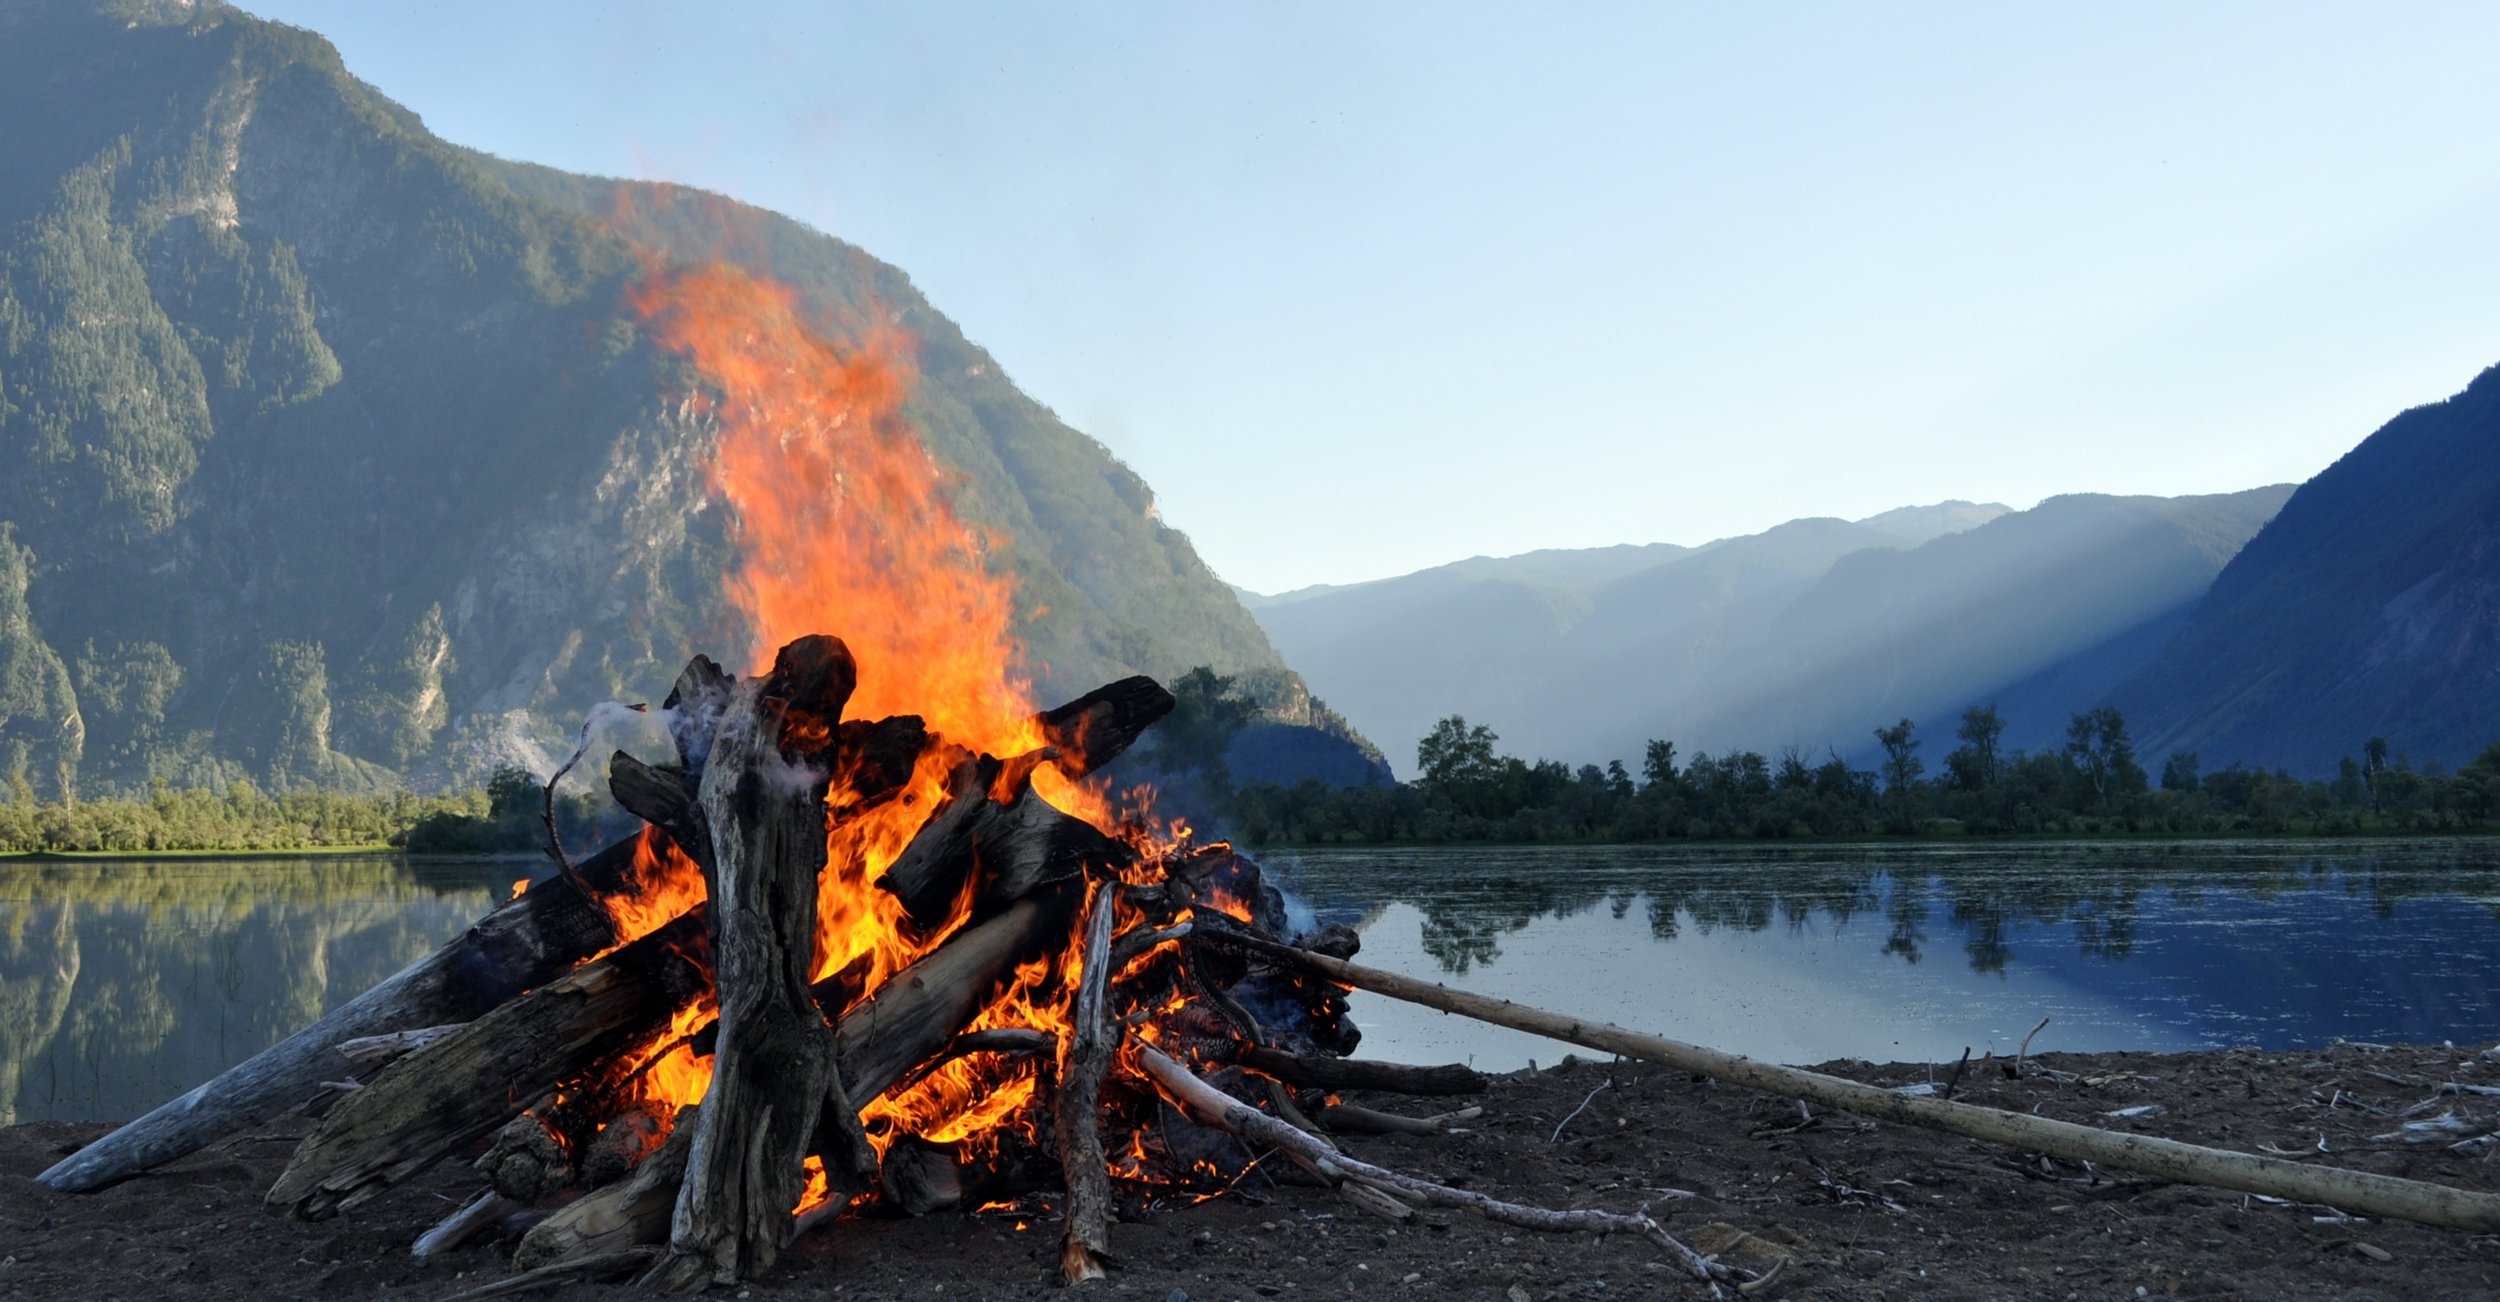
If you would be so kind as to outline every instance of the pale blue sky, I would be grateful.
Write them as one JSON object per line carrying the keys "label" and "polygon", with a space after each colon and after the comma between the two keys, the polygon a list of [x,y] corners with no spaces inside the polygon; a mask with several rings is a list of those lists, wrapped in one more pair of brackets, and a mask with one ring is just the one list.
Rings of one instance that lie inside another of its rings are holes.
{"label": "pale blue sky", "polygon": [[1721,537],[1807,514],[1855,516],[1950,496],[2025,505],[2060,491],[2216,492],[2311,476],[2404,406],[2447,396],[2500,357],[2500,6],[2091,5],[720,4],[246,0],[247,9],[329,35],[353,69],[457,142],[564,168],[683,181],[788,212],[901,266],[1030,392],[1138,468],[1220,574],[1261,591],[1376,577],[1478,553]]}

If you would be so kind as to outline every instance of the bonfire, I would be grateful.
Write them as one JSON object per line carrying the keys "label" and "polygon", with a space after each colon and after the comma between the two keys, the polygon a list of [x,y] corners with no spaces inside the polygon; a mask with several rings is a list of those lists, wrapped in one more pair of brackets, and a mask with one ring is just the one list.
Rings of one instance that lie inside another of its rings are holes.
{"label": "bonfire", "polygon": [[1153,815],[1151,790],[1113,786],[1102,772],[1174,705],[1155,681],[1132,676],[1050,709],[1036,708],[1011,628],[1017,601],[987,538],[956,518],[947,481],[901,417],[909,350],[886,328],[855,329],[858,347],[829,345],[780,289],[714,268],[652,279],[638,298],[656,338],[702,374],[719,442],[708,469],[744,557],[727,591],[771,658],[743,678],[695,655],[659,705],[673,753],[652,762],[618,751],[605,766],[610,794],[644,826],[576,863],[550,837],[557,868],[449,943],[283,1042],[64,1159],[40,1178],[57,1191],[95,1190],[293,1109],[319,1118],[266,1196],[271,1207],[308,1219],[347,1215],[446,1158],[474,1164],[480,1191],[412,1245],[424,1255],[453,1249],[489,1225],[524,1226],[499,1293],[596,1277],[679,1291],[762,1276],[798,1233],[845,1212],[1010,1209],[1059,1224],[1064,1281],[1094,1280],[1115,1264],[1114,1225],[1146,1207],[1223,1196],[1249,1180],[1297,1179],[1389,1221],[1445,1206],[1535,1230],[1634,1234],[1657,1246],[1698,1288],[1759,1290],[1771,1281],[1689,1250],[1643,1207],[1540,1209],[1373,1165],[1346,1150],[1365,1131],[1440,1132],[1467,1114],[1391,1115],[1343,1103],[1345,1089],[1447,1096],[1482,1088],[1473,1070],[1360,1061],[1345,991],[1359,988],[1875,1118],[1949,1130],[2044,1153],[2439,1224],[2500,1230],[2500,1198],[2089,1128],[1935,1098],[1908,1095],[1444,989],[1355,965],[1351,930],[1291,934],[1281,899],[1252,859]]}

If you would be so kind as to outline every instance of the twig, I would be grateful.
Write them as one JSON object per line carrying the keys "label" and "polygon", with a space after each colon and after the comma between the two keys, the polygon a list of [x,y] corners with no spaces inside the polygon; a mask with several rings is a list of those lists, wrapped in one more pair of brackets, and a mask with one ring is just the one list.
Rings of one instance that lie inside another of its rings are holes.
{"label": "twig", "polygon": [[1336,1184],[1351,1178],[1412,1201],[1471,1211],[1495,1222],[1548,1232],[1635,1232],[1667,1252],[1690,1276],[1714,1288],[1721,1282],[1742,1284],[1749,1273],[1705,1257],[1671,1236],[1643,1209],[1631,1215],[1586,1209],[1564,1211],[1511,1203],[1370,1165],[1319,1144],[1315,1138],[1271,1116],[1256,1111],[1215,1089],[1175,1060],[1140,1040],[1132,1040],[1137,1063],[1166,1096],[1192,1115],[1241,1137],[1273,1146],[1311,1165]]}
{"label": "twig", "polygon": [[[563,849],[553,804],[558,784],[578,763],[588,748],[592,729],[607,706],[603,705],[586,717],[579,731],[577,745],[566,761],[551,775],[542,791],[542,817],[548,840],[546,851],[564,877],[587,900],[597,901],[598,896],[570,862]],[[647,711],[647,704],[637,703],[623,708],[639,713]]]}
{"label": "twig", "polygon": [[1966,1045],[1957,1064],[1942,1087],[1941,1097],[1946,1100],[1951,1100],[1969,1065],[1971,1048]]}
{"label": "twig", "polygon": [[2041,1020],[2023,1039],[2020,1045],[2014,1067],[2014,1074],[2017,1079],[2022,1076],[2029,1047],[2034,1037],[2050,1024],[2051,1018],[2045,1015]]}
{"label": "twig", "polygon": [[1561,1120],[1553,1132],[1548,1144],[1558,1144],[1561,1136],[1570,1123],[1589,1108],[1598,1094],[1611,1087],[1614,1083],[1613,1079],[1609,1078],[1590,1091],[1579,1106]]}

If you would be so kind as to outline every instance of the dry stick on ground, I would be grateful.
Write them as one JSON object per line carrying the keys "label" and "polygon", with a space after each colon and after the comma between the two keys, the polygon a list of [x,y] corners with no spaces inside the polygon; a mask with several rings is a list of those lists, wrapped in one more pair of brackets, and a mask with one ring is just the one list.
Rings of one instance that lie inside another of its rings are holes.
{"label": "dry stick on ground", "polygon": [[422,1234],[411,1247],[412,1255],[423,1258],[455,1249],[481,1229],[508,1214],[525,1209],[525,1205],[490,1188]]}
{"label": "dry stick on ground", "polygon": [[1411,1117],[1381,1112],[1355,1105],[1339,1103],[1322,1108],[1316,1119],[1331,1132],[1425,1135],[1462,1132],[1455,1128],[1482,1115],[1483,1108],[1476,1106],[1424,1117]]}
{"label": "dry stick on ground", "polygon": [[2011,1070],[2011,1076],[2017,1079],[2021,1077],[2030,1044],[2039,1032],[2050,1024],[2051,1018],[2045,1015],[2041,1020],[2023,1039],[2018,1050],[2018,1054]]}
{"label": "dry stick on ground", "polygon": [[1625,1214],[1582,1209],[1556,1210],[1511,1203],[1360,1162],[1325,1146],[1313,1136],[1250,1107],[1214,1088],[1175,1060],[1141,1041],[1134,1041],[1140,1066],[1169,1099],[1204,1123],[1222,1128],[1249,1142],[1275,1147],[1339,1179],[1354,1179],[1410,1201],[1474,1212],[1496,1222],[1547,1232],[1636,1233],[1661,1247],[1690,1275],[1705,1282],[1743,1282],[1746,1277],[1733,1268],[1708,1260],[1671,1236],[1645,1213]]}
{"label": "dry stick on ground", "polygon": [[1117,1043],[1109,1007],[1110,949],[1119,883],[1114,878],[1097,882],[1085,932],[1083,965],[1071,1015],[1072,1025],[1054,1107],[1062,1168],[1068,1193],[1060,1271],[1063,1284],[1072,1285],[1099,1278],[1106,1272],[1111,1208],[1106,1159],[1099,1132],[1098,1098]]}
{"label": "dry stick on ground", "polygon": [[1335,981],[1460,1015],[1868,1116],[2162,1177],[2343,1209],[2485,1232],[2500,1231],[2500,1196],[2345,1169],[2307,1165],[2141,1135],[2121,1133],[1963,1103],[1905,1096],[1896,1092],[1443,987],[1233,932],[1201,932],[1203,937],[1303,967]]}
{"label": "dry stick on ground", "polygon": [[1558,1123],[1549,1139],[1549,1145],[1558,1145],[1564,1131],[1570,1123],[1589,1108],[1599,1093],[1613,1086],[1613,1079],[1609,1078],[1590,1091],[1580,1105]]}

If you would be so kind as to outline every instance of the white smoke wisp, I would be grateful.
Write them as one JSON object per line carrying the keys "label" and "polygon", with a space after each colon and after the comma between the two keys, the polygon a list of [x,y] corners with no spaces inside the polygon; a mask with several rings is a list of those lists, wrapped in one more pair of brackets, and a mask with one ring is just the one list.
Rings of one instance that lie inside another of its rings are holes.
{"label": "white smoke wisp", "polygon": [[547,833],[547,852],[562,873],[586,899],[597,899],[596,894],[577,872],[564,851],[554,809],[555,795],[559,785],[587,751],[595,732],[629,721],[638,721],[647,711],[647,706],[609,700],[595,705],[583,720],[574,750],[548,779],[543,792],[542,817]]}

